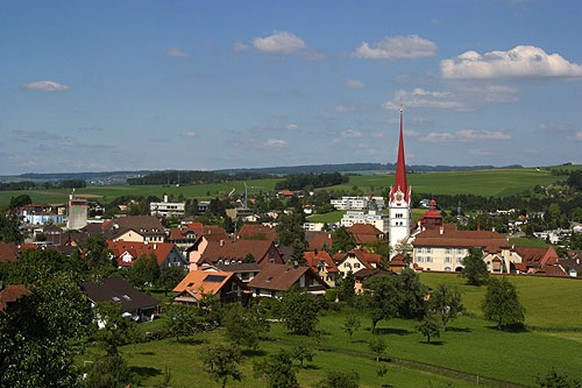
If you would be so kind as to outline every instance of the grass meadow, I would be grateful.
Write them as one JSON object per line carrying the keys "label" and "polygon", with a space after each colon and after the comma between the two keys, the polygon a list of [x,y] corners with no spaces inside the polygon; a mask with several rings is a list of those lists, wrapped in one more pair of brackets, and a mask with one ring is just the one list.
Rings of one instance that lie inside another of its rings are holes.
{"label": "grass meadow", "polygon": [[[582,280],[568,279],[511,276],[510,280],[517,288],[521,302],[525,306],[527,331],[509,332],[496,330],[493,323],[483,320],[480,306],[487,288],[467,286],[461,276],[455,274],[421,273],[421,281],[432,288],[441,283],[456,285],[462,292],[466,314],[451,322],[447,330],[429,344],[415,329],[416,321],[393,319],[381,321],[377,327],[378,335],[384,338],[388,345],[384,359],[378,364],[368,349],[368,342],[372,337],[369,331],[370,319],[361,311],[350,311],[360,317],[361,326],[351,339],[342,329],[348,310],[322,312],[317,328],[324,333],[323,338],[292,335],[281,324],[273,323],[267,339],[261,342],[257,350],[245,350],[242,367],[245,378],[241,383],[229,381],[228,387],[265,387],[266,383],[253,377],[252,364],[271,353],[297,345],[306,345],[316,351],[314,360],[298,370],[298,378],[302,387],[311,387],[328,371],[357,371],[362,387],[378,387],[384,385],[398,387],[417,387],[534,386],[536,377],[546,373],[552,367],[582,381]],[[210,387],[219,386],[204,372],[200,357],[205,345],[224,340],[220,329],[207,333],[199,333],[180,342],[170,339],[125,346],[122,351],[127,362],[142,378],[143,386],[162,386],[167,367],[170,371],[172,387]],[[162,326],[165,317],[153,322],[139,325],[141,331],[152,331]],[[91,348],[79,361],[90,361],[100,356],[95,348]],[[384,376],[376,375],[380,365],[388,369]]]}
{"label": "grass meadow", "polygon": [[[431,194],[473,194],[485,196],[506,196],[514,194],[518,194],[531,189],[537,185],[545,186],[565,178],[552,175],[547,171],[532,169],[497,169],[495,170],[440,172],[436,173],[409,174],[408,179],[415,192]],[[175,186],[154,185],[140,186],[121,185],[117,186],[92,186],[77,190],[77,193],[107,203],[117,197],[125,195],[154,195],[161,198],[164,193],[178,197],[180,194],[187,198],[197,198],[204,199],[227,196],[233,189],[239,194],[244,193],[244,182],[239,180],[234,182],[211,184],[199,184]],[[384,195],[394,179],[393,175],[351,175],[349,183],[325,188],[329,190],[343,190],[349,193],[355,185],[366,194],[373,193],[377,195]],[[6,206],[12,197],[24,194],[29,194],[35,203],[43,203],[58,204],[67,202],[70,190],[53,190],[9,191],[0,192],[0,206]],[[269,178],[271,179],[250,180],[246,182],[250,194],[273,191],[275,186],[282,178]]]}

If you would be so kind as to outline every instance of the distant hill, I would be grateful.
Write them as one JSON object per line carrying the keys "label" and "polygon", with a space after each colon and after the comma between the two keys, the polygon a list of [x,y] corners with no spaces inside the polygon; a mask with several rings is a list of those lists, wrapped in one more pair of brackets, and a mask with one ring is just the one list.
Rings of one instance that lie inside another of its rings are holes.
{"label": "distant hill", "polygon": [[[347,163],[343,164],[302,165],[298,166],[285,166],[258,168],[224,169],[210,171],[219,174],[227,174],[231,175],[242,174],[268,174],[278,176],[297,174],[346,173],[352,173],[376,171],[389,173],[395,170],[395,163]],[[48,181],[78,179],[85,179],[89,185],[109,185],[126,184],[128,179],[143,177],[150,174],[164,172],[163,170],[140,170],[138,171],[81,172],[77,173],[29,173],[11,176],[0,176],[0,182],[31,181]],[[451,166],[439,165],[435,166],[423,165],[408,165],[407,170],[412,173],[458,171],[485,170],[491,169],[524,168],[520,165],[498,167],[491,165],[463,166]],[[186,172],[195,170],[182,170]]]}

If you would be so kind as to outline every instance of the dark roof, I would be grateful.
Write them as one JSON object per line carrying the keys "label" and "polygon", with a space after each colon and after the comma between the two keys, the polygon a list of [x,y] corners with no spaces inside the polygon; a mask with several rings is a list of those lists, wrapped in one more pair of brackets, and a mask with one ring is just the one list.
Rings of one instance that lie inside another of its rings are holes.
{"label": "dark roof", "polygon": [[242,263],[240,264],[236,263],[227,265],[223,264],[217,264],[216,266],[220,271],[227,272],[241,273],[244,272],[259,272],[263,268],[259,264],[255,263]]}
{"label": "dark roof", "polygon": [[[280,264],[266,264],[262,269],[260,273],[248,283],[248,288],[262,289],[280,291],[288,291],[292,286],[298,282],[302,275],[310,276],[321,282],[318,276],[311,271],[309,267],[303,266],[299,266],[295,267],[290,265]],[[322,288],[326,288],[325,284],[322,283]]]}
{"label": "dark roof", "polygon": [[112,277],[104,280],[102,284],[91,282],[84,282],[81,286],[82,291],[94,302],[117,302],[121,303],[123,312],[132,312],[141,309],[155,307],[159,302],[159,300],[143,293],[137,290],[126,281],[119,277]]}
{"label": "dark roof", "polygon": [[128,216],[126,217],[120,217],[115,219],[114,222],[119,228],[120,232],[115,234],[120,234],[122,230],[127,230],[131,229],[143,235],[153,235],[166,234],[163,226],[158,218],[151,216]]}

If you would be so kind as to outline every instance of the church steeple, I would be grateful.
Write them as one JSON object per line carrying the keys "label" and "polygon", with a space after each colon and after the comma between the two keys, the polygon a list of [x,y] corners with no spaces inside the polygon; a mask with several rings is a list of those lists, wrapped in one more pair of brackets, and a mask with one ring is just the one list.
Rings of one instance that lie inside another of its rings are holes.
{"label": "church steeple", "polygon": [[[394,201],[403,200],[408,204],[410,200],[410,189],[407,183],[406,169],[405,160],[404,148],[403,135],[403,110],[401,107],[400,112],[400,127],[399,140],[397,162],[396,166],[395,183],[391,188],[390,195],[390,201]],[[398,192],[400,192],[403,197],[402,199],[396,198]]]}

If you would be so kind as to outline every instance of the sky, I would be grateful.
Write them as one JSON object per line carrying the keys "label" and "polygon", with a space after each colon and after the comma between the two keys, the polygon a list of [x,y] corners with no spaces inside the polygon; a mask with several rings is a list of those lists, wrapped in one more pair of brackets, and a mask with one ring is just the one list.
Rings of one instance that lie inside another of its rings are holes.
{"label": "sky", "polygon": [[0,0],[0,176],[27,173],[138,170],[201,170],[363,162],[395,163],[399,125],[399,108],[403,107],[406,158],[409,165],[505,165],[543,166],[582,161],[582,2],[576,0],[493,0],[369,1],[365,0],[131,1],[118,0],[50,1]]}

